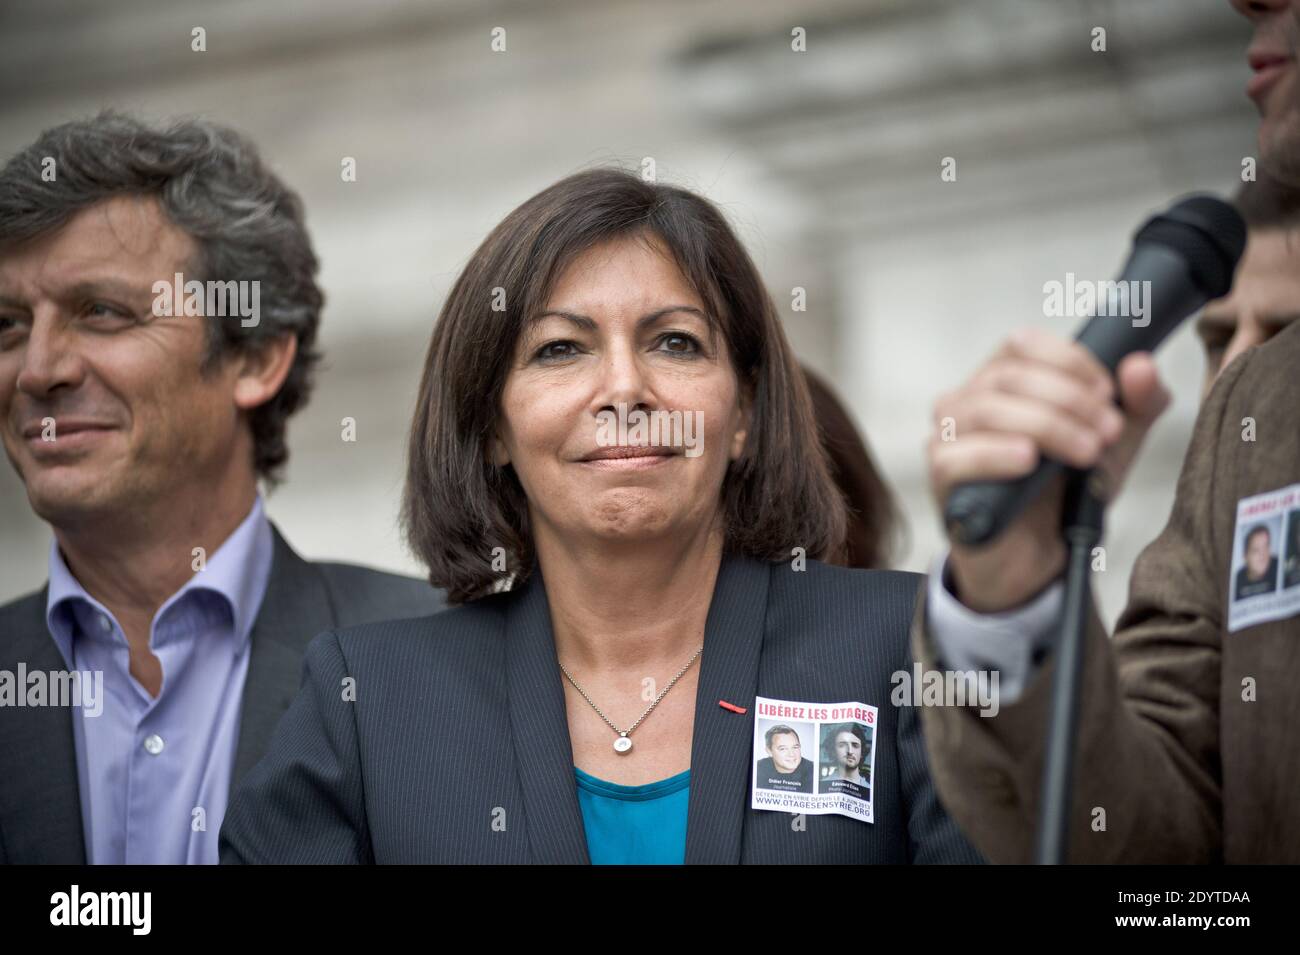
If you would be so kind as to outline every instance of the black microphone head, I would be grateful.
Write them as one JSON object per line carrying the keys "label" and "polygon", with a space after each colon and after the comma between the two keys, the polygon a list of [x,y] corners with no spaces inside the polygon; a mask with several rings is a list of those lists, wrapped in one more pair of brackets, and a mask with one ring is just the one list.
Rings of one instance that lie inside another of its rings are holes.
{"label": "black microphone head", "polygon": [[1195,194],[1182,199],[1166,211],[1150,219],[1135,235],[1134,244],[1153,242],[1170,248],[1189,262],[1191,275],[1208,299],[1218,299],[1230,291],[1237,266],[1245,247],[1247,231],[1244,219],[1232,205],[1211,195]]}

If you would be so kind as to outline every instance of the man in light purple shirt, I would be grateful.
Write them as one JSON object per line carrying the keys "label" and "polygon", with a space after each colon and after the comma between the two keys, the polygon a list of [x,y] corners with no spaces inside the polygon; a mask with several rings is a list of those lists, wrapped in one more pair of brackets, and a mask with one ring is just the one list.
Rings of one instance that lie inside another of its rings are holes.
{"label": "man in light purple shirt", "polygon": [[67,569],[56,542],[50,546],[47,622],[49,630],[69,670],[103,672],[110,699],[97,717],[84,707],[73,715],[79,788],[88,858],[95,863],[217,863],[216,830],[207,820],[222,820],[230,787],[240,720],[240,704],[248,669],[250,632],[266,590],[272,555],[272,535],[259,498],[245,520],[197,573],[161,606],[153,618],[150,645],[160,662],[166,690],[154,697],[129,674],[127,641],[111,610],[87,593]]}
{"label": "man in light purple shirt", "polygon": [[[317,265],[297,197],[263,165],[252,144],[231,130],[196,120],[156,129],[118,113],[50,128],[0,169],[0,438],[34,509],[53,529],[47,588],[0,607],[0,863],[215,863],[217,838],[231,788],[259,759],[296,689],[306,644],[319,632],[386,618],[425,615],[442,608],[441,595],[421,581],[342,564],[309,563],[296,555],[264,515],[258,481],[274,486],[287,458],[286,421],[310,397],[322,295],[315,281]],[[79,692],[65,692],[69,672],[83,673]]]}

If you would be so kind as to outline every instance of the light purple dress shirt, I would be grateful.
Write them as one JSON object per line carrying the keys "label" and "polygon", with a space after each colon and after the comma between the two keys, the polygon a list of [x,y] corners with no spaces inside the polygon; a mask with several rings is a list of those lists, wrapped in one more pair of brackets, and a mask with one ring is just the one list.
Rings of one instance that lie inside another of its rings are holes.
{"label": "light purple dress shirt", "polygon": [[88,594],[68,570],[55,540],[49,556],[48,628],[70,670],[103,672],[103,712],[94,717],[84,706],[72,710],[83,830],[88,864],[216,864],[219,830],[226,810],[240,726],[240,709],[250,656],[250,633],[266,591],[274,551],[271,531],[259,495],[247,517],[195,575],[159,608],[151,624],[150,647],[161,663],[162,683],[158,698],[151,697],[129,672],[129,649],[122,629],[109,610]]}

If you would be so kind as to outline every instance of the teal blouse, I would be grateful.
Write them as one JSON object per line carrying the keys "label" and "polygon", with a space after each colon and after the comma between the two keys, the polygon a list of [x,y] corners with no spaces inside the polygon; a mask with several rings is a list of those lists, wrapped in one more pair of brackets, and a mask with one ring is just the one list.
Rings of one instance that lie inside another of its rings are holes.
{"label": "teal blouse", "polygon": [[666,779],[638,786],[626,786],[602,780],[574,767],[577,783],[577,793],[585,830],[590,860],[595,865],[624,864],[684,864],[689,790],[689,769]]}

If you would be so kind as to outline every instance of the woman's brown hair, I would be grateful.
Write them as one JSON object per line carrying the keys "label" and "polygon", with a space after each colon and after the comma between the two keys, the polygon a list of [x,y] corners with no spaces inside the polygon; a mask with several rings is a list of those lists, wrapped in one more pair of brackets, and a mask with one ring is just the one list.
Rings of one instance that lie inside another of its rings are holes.
{"label": "woman's brown hair", "polygon": [[532,572],[535,559],[525,495],[511,466],[495,467],[488,452],[497,425],[503,388],[521,332],[545,306],[551,289],[570,261],[590,247],[625,236],[657,237],[706,306],[712,330],[721,333],[742,388],[752,397],[752,417],[742,457],[730,464],[721,491],[726,550],[766,560],[789,560],[795,547],[814,558],[839,557],[845,533],[845,505],[829,475],[805,381],[783,333],[774,304],[748,254],[713,203],[682,188],[648,182],[618,168],[600,168],[568,176],[524,202],[491,231],[455,281],[436,324],[426,358],[411,430],[402,520],[408,544],[428,568],[431,584],[445,589],[450,603],[464,603],[496,590],[509,573],[522,581]]}
{"label": "woman's brown hair", "polygon": [[847,410],[828,384],[808,368],[804,368],[816,420],[820,424],[822,444],[827,454],[831,477],[845,498],[848,510],[844,553],[838,562],[851,568],[882,569],[889,567],[896,540],[900,535],[901,520],[891,491],[875,464],[870,451]]}

